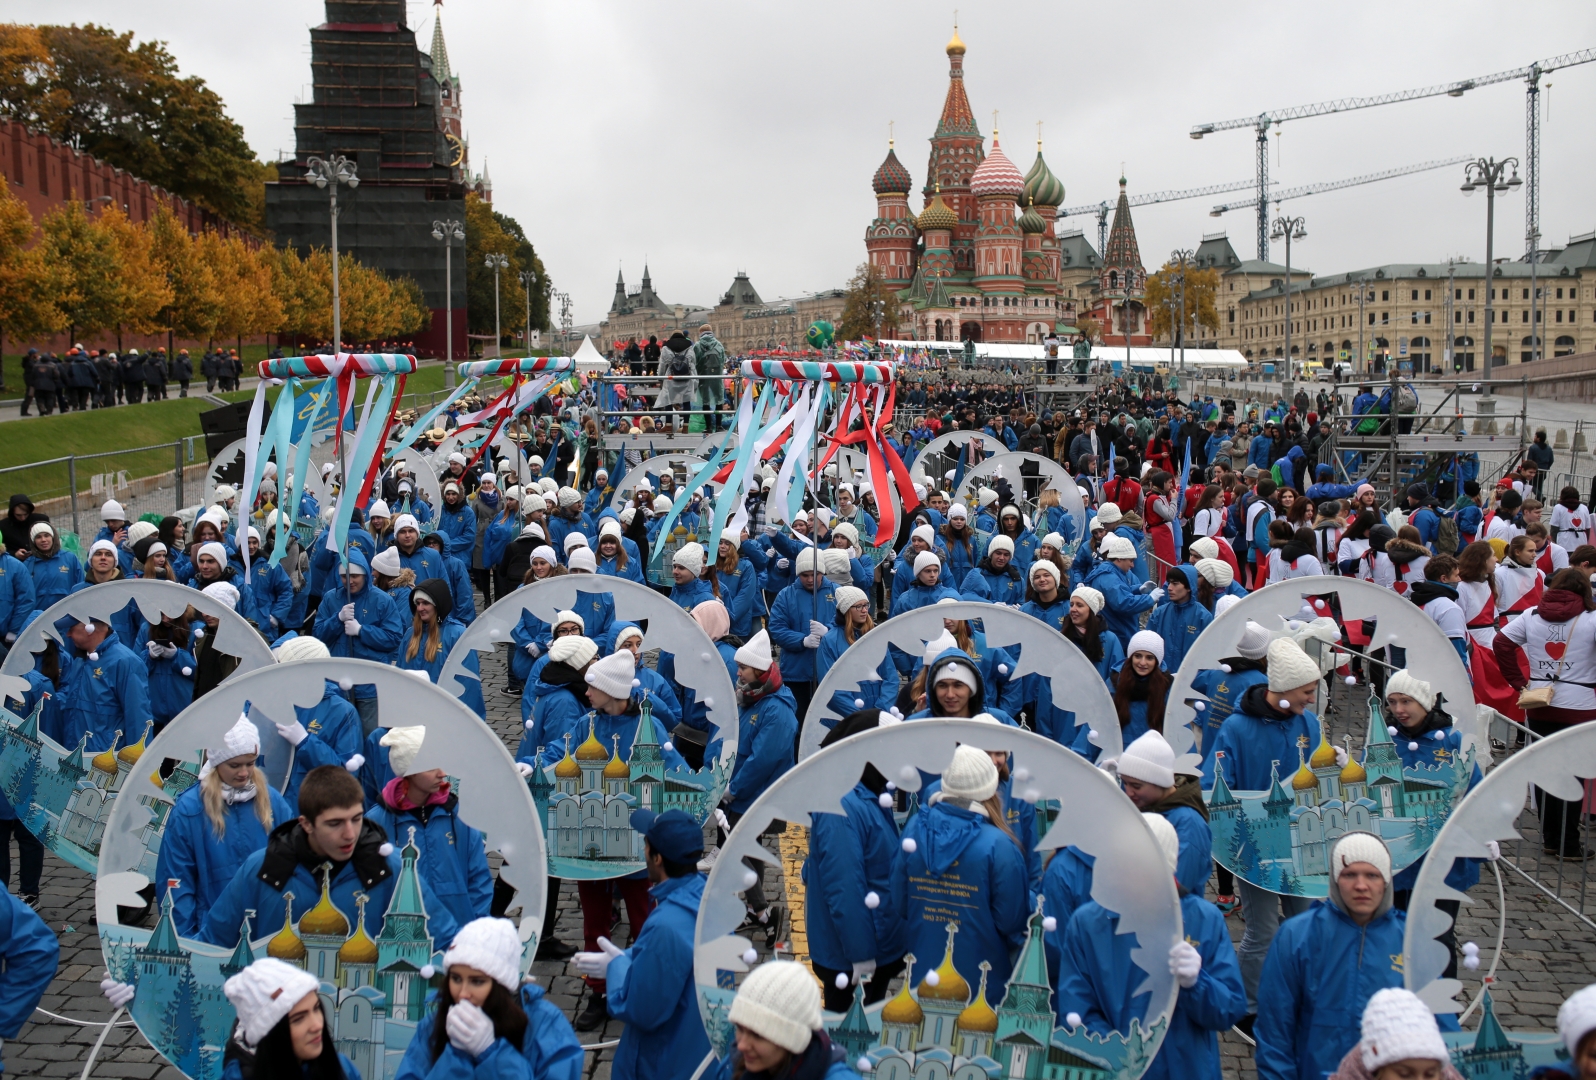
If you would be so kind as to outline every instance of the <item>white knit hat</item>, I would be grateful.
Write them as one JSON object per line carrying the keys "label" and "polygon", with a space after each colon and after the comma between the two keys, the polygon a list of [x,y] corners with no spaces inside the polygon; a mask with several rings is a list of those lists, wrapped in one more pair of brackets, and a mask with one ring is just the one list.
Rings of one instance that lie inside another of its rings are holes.
{"label": "white knit hat", "polygon": [[942,794],[949,798],[981,802],[995,794],[999,780],[998,770],[985,750],[967,745],[960,745],[955,749],[952,760],[942,775]]}
{"label": "white knit hat", "polygon": [[1231,594],[1226,594],[1219,597],[1215,600],[1214,614],[1216,618],[1223,614],[1236,604],[1240,602],[1242,598]]}
{"label": "white knit hat", "polygon": [[955,502],[949,508],[947,516],[951,520],[957,519],[964,520],[968,520],[968,508],[961,502]]}
{"label": "white knit hat", "polygon": [[[1257,660],[1262,659],[1267,656],[1271,640],[1268,630],[1255,621],[1248,619],[1236,644],[1237,654],[1243,658]],[[1240,598],[1231,597],[1238,602]]]}
{"label": "white knit hat", "polygon": [[552,662],[561,662],[574,669],[581,669],[591,662],[597,654],[597,644],[588,638],[580,635],[569,635],[552,640],[548,654]]}
{"label": "white knit hat", "polygon": [[1322,677],[1318,664],[1309,657],[1296,642],[1288,638],[1279,638],[1271,642],[1267,650],[1268,664],[1268,689],[1273,692],[1290,691],[1316,682]]}
{"label": "white knit hat", "polygon": [[684,568],[696,577],[702,572],[706,559],[706,552],[702,545],[696,542],[690,542],[678,548],[673,557],[673,564]]}
{"label": "white knit hat", "polygon": [[650,505],[654,513],[659,514],[667,513],[671,510],[673,503],[671,499],[664,495],[657,495]]}
{"label": "white knit hat", "polygon": [[937,636],[926,642],[922,654],[923,665],[928,667],[945,652],[951,649],[959,649],[958,642],[951,632],[944,628]]}
{"label": "white knit hat", "polygon": [[914,570],[914,576],[917,580],[921,573],[928,568],[937,568],[940,572],[941,560],[934,551],[927,550],[916,556],[913,566]]}
{"label": "white knit hat", "polygon": [[1388,988],[1377,991],[1370,997],[1363,1012],[1359,1048],[1362,1063],[1371,1076],[1383,1066],[1408,1059],[1434,1060],[1446,1064],[1450,1062],[1450,1053],[1440,1033],[1433,1013],[1415,993],[1401,988]]}
{"label": "white knit hat", "polygon": [[381,518],[388,519],[391,515],[391,511],[389,505],[383,499],[379,499],[372,503],[367,512],[367,516],[368,520],[372,518]]}
{"label": "white knit hat", "polygon": [[846,540],[850,549],[856,549],[860,548],[858,529],[850,523],[843,522],[836,525],[832,530],[833,537],[841,537]]}
{"label": "white knit hat", "polygon": [[1388,887],[1392,879],[1392,867],[1390,854],[1382,839],[1370,832],[1355,831],[1346,833],[1335,843],[1331,853],[1331,873],[1333,878],[1338,878],[1347,867],[1357,863],[1366,863],[1375,867],[1380,873]]}
{"label": "white knit hat", "polygon": [[868,601],[868,596],[863,590],[851,585],[847,585],[837,590],[835,595],[837,611],[841,613],[846,613],[859,603]]}
{"label": "white knit hat", "polygon": [[1028,572],[1028,581],[1034,585],[1037,574],[1043,574],[1051,576],[1056,586],[1060,583],[1060,574],[1057,568],[1051,561],[1044,559],[1039,559],[1033,562]]}
{"label": "white knit hat", "polygon": [[390,748],[389,766],[394,775],[401,777],[411,775],[411,768],[424,740],[425,728],[419,725],[390,728],[379,740],[380,745]]}
{"label": "white knit hat", "polygon": [[616,632],[615,641],[617,647],[634,637],[641,641],[644,637],[644,632],[641,627],[634,624],[622,625]]}
{"label": "white knit hat", "polygon": [[1155,812],[1143,812],[1142,820],[1152,833],[1162,855],[1168,871],[1173,874],[1178,867],[1179,851],[1179,839],[1177,831],[1163,814]]}
{"label": "white knit hat", "polygon": [[[1076,587],[1070,594],[1071,599],[1080,598],[1094,614],[1100,614],[1106,602],[1104,594],[1096,588],[1083,584]],[[1033,564],[1033,571],[1035,566],[1040,564]]]}
{"label": "white knit hat", "polygon": [[576,505],[582,502],[582,494],[576,489],[568,486],[557,488],[557,498],[559,506],[563,508]]}
{"label": "white knit hat", "polygon": [[89,550],[90,557],[99,551],[103,550],[108,552],[115,556],[117,555],[117,547],[110,539],[100,539],[93,542]]}
{"label": "white knit hat", "polygon": [[406,513],[402,513],[395,518],[392,523],[395,534],[405,529],[412,529],[420,531],[419,523],[413,515]]}
{"label": "white knit hat", "polygon": [[221,542],[211,541],[200,545],[195,557],[197,563],[197,558],[203,556],[211,556],[222,567],[226,567],[228,563],[228,557],[226,548]]}
{"label": "white knit hat", "polygon": [[1416,678],[1405,668],[1392,674],[1387,681],[1386,694],[1402,694],[1416,700],[1427,712],[1433,708],[1435,703],[1435,694],[1430,683]]}
{"label": "white knit hat", "polygon": [[518,504],[522,501],[524,493],[520,485],[512,485],[503,491],[503,498],[508,502],[515,502]]}
{"label": "white knit hat", "polygon": [[260,740],[258,728],[246,715],[240,715],[239,720],[221,736],[220,741],[206,748],[206,760],[201,769],[201,780],[209,775],[219,763],[248,754],[259,754]]}
{"label": "white knit hat", "polygon": [[611,697],[623,700],[629,699],[632,693],[635,676],[635,659],[630,650],[618,648],[613,654],[597,660],[589,666],[585,676],[586,682]]}
{"label": "white knit hat", "polygon": [[1110,529],[1123,520],[1123,514],[1116,502],[1106,502],[1098,509],[1097,518],[1101,525],[1106,529]]}
{"label": "white knit hat", "polygon": [[223,581],[217,581],[206,586],[202,591],[206,595],[236,611],[240,598],[239,590],[230,583]]}
{"label": "white knit hat", "polygon": [[955,661],[946,664],[935,672],[936,683],[952,680],[960,682],[968,686],[973,693],[979,691],[979,682],[972,665]]}
{"label": "white knit hat", "polygon": [[54,534],[54,527],[48,522],[37,522],[30,527],[29,536],[30,542],[41,535],[48,534]]}
{"label": "white knit hat", "polygon": [[528,562],[532,559],[541,559],[551,566],[560,561],[560,557],[554,553],[554,549],[545,544],[540,544],[532,550],[532,554],[528,556]]}
{"label": "white knit hat", "polygon": [[544,476],[537,483],[539,490],[548,495],[556,494],[560,486],[552,477]]}
{"label": "white knit hat", "polygon": [[1579,1045],[1586,1036],[1596,1030],[1596,983],[1574,993],[1560,1007],[1557,1018],[1557,1031],[1571,1057],[1577,1056]]}
{"label": "white knit hat", "polygon": [[769,961],[756,968],[747,976],[732,1002],[728,1016],[731,1024],[744,1027],[793,1054],[800,1054],[809,1047],[813,1032],[821,1029],[820,993],[815,979],[803,965],[789,961]]}
{"label": "white knit hat", "polygon": [[988,555],[995,551],[1004,551],[1008,553],[1012,556],[1014,553],[1014,542],[1010,536],[999,534],[991,539],[988,544]]}
{"label": "white knit hat", "polygon": [[919,539],[929,547],[935,547],[935,530],[928,524],[923,524],[915,528],[911,533],[911,539]]}
{"label": "white knit hat", "polygon": [[518,991],[521,981],[520,961],[522,946],[515,924],[508,919],[483,917],[471,921],[459,929],[443,957],[443,967],[446,972],[456,964],[468,966],[484,973],[513,994]]}
{"label": "white knit hat", "polygon": [[1094,515],[1090,517],[1088,524],[1088,532],[1095,532],[1105,528],[1098,517]]}
{"label": "white knit hat", "polygon": [[127,540],[130,546],[149,536],[157,534],[159,530],[155,524],[145,521],[138,521],[129,526]]}
{"label": "white knit hat", "polygon": [[285,1018],[299,1002],[320,988],[317,977],[284,961],[269,957],[260,959],[224,983],[224,993],[236,1012],[244,1042],[250,1047],[255,1047]]}
{"label": "white knit hat", "polygon": [[535,538],[543,542],[547,539],[545,531],[541,525],[535,521],[528,521],[518,534],[518,538]]}
{"label": "white knit hat", "polygon": [[1101,545],[1100,552],[1105,559],[1111,560],[1127,559],[1134,560],[1136,556],[1136,549],[1130,540],[1112,533],[1105,537]]}
{"label": "white knit hat", "polygon": [[596,558],[592,549],[586,546],[581,546],[570,552],[567,561],[568,568],[572,571],[585,571],[596,574]]}
{"label": "white knit hat", "polygon": [[1154,630],[1137,630],[1131,637],[1130,641],[1125,643],[1125,657],[1130,657],[1133,653],[1146,652],[1151,653],[1157,657],[1160,664],[1164,663],[1164,639]]}
{"label": "white knit hat", "polygon": [[1218,544],[1212,537],[1201,537],[1192,541],[1190,549],[1193,556],[1203,559],[1219,559],[1220,550]]}
{"label": "white knit hat", "polygon": [[287,663],[300,660],[323,659],[330,657],[330,652],[325,643],[312,636],[298,635],[285,642],[273,652],[278,663]]}
{"label": "white knit hat", "polygon": [[980,506],[984,507],[998,501],[998,494],[994,489],[987,487],[979,487],[977,493],[977,501]]}
{"label": "white knit hat", "polygon": [[1066,543],[1061,535],[1056,532],[1048,532],[1040,542],[1040,546],[1050,547],[1059,552],[1064,550]]}
{"label": "white knit hat", "polygon": [[[601,540],[607,536],[613,536],[618,539],[622,537],[623,531],[621,522],[614,518],[606,518],[599,524],[598,535]],[[571,535],[580,535],[578,532]]]}
{"label": "white knit hat", "polygon": [[122,505],[117,500],[108,500],[102,505],[101,512],[102,521],[109,521],[113,520],[126,521],[128,516]]}
{"label": "white knit hat", "polygon": [[401,572],[403,568],[397,547],[389,547],[378,553],[371,559],[371,567],[374,572],[389,577],[397,577]]}
{"label": "white knit hat", "polygon": [[767,672],[774,663],[770,639],[767,631],[762,629],[734,652],[734,659],[737,664]]}
{"label": "white knit hat", "polygon": [[1200,576],[1216,589],[1227,589],[1234,579],[1234,572],[1230,565],[1222,560],[1211,558],[1198,559],[1195,567]]}
{"label": "white knit hat", "polygon": [[793,561],[795,574],[807,572],[816,572],[823,573],[825,569],[825,559],[819,548],[809,546],[804,548]]}
{"label": "white knit hat", "polygon": [[848,550],[836,548],[824,548],[820,553],[825,577],[834,584],[839,586],[848,584],[852,579],[852,557]]}
{"label": "white knit hat", "polygon": [[562,543],[563,549],[568,555],[576,549],[590,546],[585,535],[581,531],[571,530],[566,536]]}
{"label": "white knit hat", "polygon": [[1173,787],[1175,783],[1175,755],[1170,745],[1160,732],[1150,730],[1139,737],[1126,747],[1119,760],[1118,769],[1121,776],[1150,783],[1165,788]]}

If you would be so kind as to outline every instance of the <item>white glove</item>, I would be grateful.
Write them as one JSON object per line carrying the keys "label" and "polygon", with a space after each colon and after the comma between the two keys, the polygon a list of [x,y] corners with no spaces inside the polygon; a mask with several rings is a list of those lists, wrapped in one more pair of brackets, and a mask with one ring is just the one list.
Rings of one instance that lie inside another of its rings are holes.
{"label": "white glove", "polygon": [[1156,587],[1155,583],[1152,581],[1147,581],[1140,586],[1139,591],[1144,594],[1149,593]]}
{"label": "white glove", "polygon": [[474,1059],[482,1055],[493,1045],[495,1038],[494,1024],[481,1008],[467,1001],[460,1001],[451,1006],[446,1023],[446,1031],[451,1045]]}
{"label": "white glove", "polygon": [[790,559],[784,558],[779,558],[776,562],[777,569],[783,571],[787,570],[791,565]]}
{"label": "white glove", "polygon": [[810,635],[819,638],[824,637],[828,631],[828,627],[824,624],[815,620],[811,620],[810,625]]}
{"label": "white glove", "polygon": [[812,634],[803,638],[803,645],[808,649],[816,649],[820,643],[821,637]]}
{"label": "white glove", "polygon": [[1345,767],[1348,761],[1348,752],[1344,746],[1338,746],[1334,748],[1336,763],[1338,767]]}
{"label": "white glove", "polygon": [[1155,604],[1161,601],[1165,595],[1165,589],[1161,587],[1158,587],[1153,589],[1149,595]]}
{"label": "white glove", "polygon": [[877,967],[877,962],[874,959],[852,964],[853,984],[860,984],[869,980],[875,972]]}
{"label": "white glove", "polygon": [[613,959],[622,955],[624,951],[616,947],[608,938],[600,936],[598,940],[601,952],[578,952],[573,959],[574,964],[578,971],[585,976],[597,979],[604,979],[608,968]]}
{"label": "white glove", "polygon": [[1500,847],[1498,841],[1492,840],[1486,842],[1487,854],[1487,859],[1494,862],[1500,858]]}
{"label": "white glove", "polygon": [[353,603],[351,602],[343,606],[339,613],[339,621],[346,623],[354,619],[355,612]]}
{"label": "white glove", "polygon": [[344,622],[344,632],[346,636],[358,636],[361,631],[361,624],[357,621],[351,620]]}
{"label": "white glove", "polygon": [[781,531],[781,527],[779,523],[772,521],[768,521],[764,527],[764,532],[768,535],[776,535]]}
{"label": "white glove", "polygon": [[533,659],[537,659],[540,655],[542,651],[540,645],[536,642],[529,642],[525,647],[526,651]]}
{"label": "white glove", "polygon": [[534,774],[534,768],[528,763],[520,761],[515,761],[515,768],[519,776],[524,780],[530,779]]}
{"label": "white glove", "polygon": [[100,982],[100,987],[103,994],[115,1009],[125,1008],[133,999],[136,991],[133,985],[115,980],[107,973],[106,977]]}
{"label": "white glove", "polygon": [[728,818],[723,809],[717,807],[714,813],[715,818],[719,827],[729,833],[733,829]]}
{"label": "white glove", "polygon": [[1176,977],[1182,989],[1190,989],[1197,983],[1202,969],[1202,957],[1193,945],[1186,941],[1181,941],[1172,948],[1169,954],[1169,972]]}
{"label": "white glove", "polygon": [[300,721],[296,720],[290,724],[275,724],[276,728],[280,736],[294,747],[298,747],[308,736],[308,731]]}
{"label": "white glove", "polygon": [[17,634],[8,632],[5,636],[5,641],[8,645],[14,643],[17,639]]}

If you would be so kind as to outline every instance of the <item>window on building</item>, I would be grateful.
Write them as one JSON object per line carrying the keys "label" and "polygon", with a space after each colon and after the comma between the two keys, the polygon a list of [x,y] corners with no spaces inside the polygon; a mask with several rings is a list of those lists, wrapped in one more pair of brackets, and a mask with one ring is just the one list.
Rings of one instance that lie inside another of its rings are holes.
{"label": "window on building", "polygon": [[1522,299],[1528,300],[1530,297],[1530,290],[1526,288],[1522,290]]}
{"label": "window on building", "polygon": [[1431,300],[1431,290],[1427,289],[1424,292],[1424,299],[1427,301]]}
{"label": "window on building", "polygon": [[1389,290],[1382,290],[1381,295],[1381,301],[1389,301]]}
{"label": "window on building", "polygon": [[1556,298],[1560,300],[1563,299],[1563,289],[1559,287],[1556,291]]}
{"label": "window on building", "polygon": [[1556,313],[1556,322],[1561,323],[1563,320],[1563,311],[1559,309]]}
{"label": "window on building", "polygon": [[1417,301],[1419,297],[1417,289],[1411,290],[1411,295],[1410,300]]}
{"label": "window on building", "polygon": [[1374,325],[1376,320],[1375,313],[1371,312],[1368,315],[1368,325]]}
{"label": "window on building", "polygon": [[1475,322],[1475,311],[1471,309],[1467,311],[1467,316],[1466,320],[1469,324]]}
{"label": "window on building", "polygon": [[1523,311],[1521,314],[1521,322],[1526,323],[1530,322],[1530,313],[1527,311]]}
{"label": "window on building", "polygon": [[1576,344],[1574,336],[1562,335],[1555,340],[1554,347],[1554,355],[1559,356],[1568,355],[1575,351]]}
{"label": "window on building", "polygon": [[1424,324],[1429,325],[1432,319],[1432,313],[1427,311],[1424,313],[1423,322]]}
{"label": "window on building", "polygon": [[1471,288],[1467,290],[1467,299],[1471,300],[1471,301],[1475,299],[1475,290]]}

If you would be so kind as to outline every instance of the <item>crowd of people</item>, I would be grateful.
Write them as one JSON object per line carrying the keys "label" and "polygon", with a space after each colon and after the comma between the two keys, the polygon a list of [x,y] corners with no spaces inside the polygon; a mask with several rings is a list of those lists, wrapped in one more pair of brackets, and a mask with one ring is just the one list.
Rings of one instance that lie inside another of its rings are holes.
{"label": "crowd of people", "polygon": [[[120,354],[103,348],[91,351],[78,343],[59,355],[30,348],[21,361],[25,389],[20,415],[27,416],[35,405],[40,416],[168,399],[171,385],[176,383],[178,397],[188,397],[190,385],[196,378],[196,363],[188,349],[179,349],[169,357],[163,346],[144,352],[132,347]],[[236,349],[207,350],[198,362],[198,376],[205,381],[207,392],[237,390],[244,365]]]}
{"label": "crowd of people", "polygon": [[[1020,675],[1019,648],[990,645],[979,621],[951,618],[918,655],[891,648],[872,679],[830,700],[828,745],[886,723],[944,716],[1031,729],[1109,770],[1147,825],[1179,890],[1185,937],[1166,957],[1181,992],[1151,1075],[1220,1075],[1218,1033],[1235,1025],[1254,1038],[1263,1080],[1415,1080],[1446,1068],[1433,1016],[1401,991],[1403,936],[1417,866],[1398,869],[1377,834],[1350,831],[1332,846],[1330,898],[1316,903],[1264,890],[1216,863],[1203,793],[1222,777],[1233,790],[1267,790],[1275,763],[1329,740],[1313,707],[1335,675],[1334,649],[1354,655],[1347,675],[1381,697],[1407,765],[1461,749],[1444,697],[1332,608],[1307,611],[1299,633],[1247,623],[1221,669],[1202,673],[1201,764],[1179,765],[1164,730],[1174,672],[1215,618],[1252,591],[1283,580],[1341,575],[1379,583],[1420,607],[1454,645],[1481,699],[1512,712],[1524,687],[1550,691],[1519,716],[1540,736],[1596,719],[1596,557],[1587,502],[1571,487],[1543,506],[1532,460],[1484,492],[1468,462],[1447,458],[1387,508],[1350,460],[1330,461],[1318,410],[1282,401],[1254,416],[1225,401],[1180,401],[1177,387],[1104,381],[1079,411],[1041,417],[1004,383],[931,381],[918,390],[939,413],[888,435],[907,455],[928,431],[962,428],[1054,458],[1073,475],[1088,518],[1081,524],[1052,491],[1030,492],[1000,477],[956,501],[948,477],[929,473],[896,536],[877,536],[882,506],[870,484],[826,475],[791,521],[771,500],[777,462],[768,463],[747,503],[747,525],[710,536],[711,492],[693,492],[679,520],[691,538],[660,533],[680,494],[669,475],[617,492],[625,462],[599,448],[581,401],[554,402],[502,451],[433,457],[441,506],[396,464],[355,511],[343,553],[327,547],[332,512],[310,496],[284,515],[275,465],[253,495],[225,487],[195,520],[135,521],[114,501],[81,561],[26,496],[14,496],[0,532],[0,630],[9,649],[33,619],[71,591],[138,576],[188,585],[249,621],[285,663],[324,657],[364,658],[439,677],[449,650],[485,606],[552,576],[625,577],[663,592],[706,632],[737,690],[737,748],[728,788],[712,822],[719,842],[795,764],[799,729],[828,670],[880,620],[954,600],[1018,608],[1081,650],[1113,701],[1124,751],[1110,761],[1045,674]],[[583,1052],[574,1032],[625,1023],[612,1074],[622,1078],[690,1078],[709,1048],[693,988],[693,928],[717,845],[682,811],[634,813],[647,869],[627,879],[577,882],[583,949],[560,942],[552,878],[538,958],[570,960],[587,983],[580,1011],[569,1019],[518,973],[519,938],[502,916],[510,902],[440,770],[413,771],[418,730],[380,727],[374,689],[328,682],[322,700],[276,730],[296,748],[294,772],[280,792],[258,771],[259,732],[246,716],[206,753],[205,777],[174,806],[156,878],[182,882],[173,911],[180,933],[227,949],[251,910],[262,927],[282,922],[285,891],[383,907],[397,874],[391,837],[413,824],[426,846],[422,884],[444,970],[399,1075],[579,1077]],[[964,745],[897,820],[885,776],[867,767],[838,813],[812,816],[802,917],[812,973],[781,959],[756,966],[730,1007],[737,1043],[724,1076],[804,1080],[854,1073],[821,1026],[821,1010],[845,1011],[857,986],[872,1004],[944,954],[1000,1001],[1038,901],[1047,915],[1046,970],[1057,1024],[1123,1033],[1147,1006],[1128,936],[1093,896],[1093,859],[1071,847],[1040,858],[1036,808],[1015,794],[1012,756]],[[630,746],[645,699],[671,735],[667,763],[697,766],[720,751],[707,702],[676,680],[670,648],[644,655],[642,631],[601,600],[544,620],[527,610],[512,632],[502,694],[520,705],[517,772],[529,779],[589,737]],[[133,605],[105,621],[64,617],[10,706],[62,744],[98,754],[149,736],[232,672],[204,604],[152,624]],[[228,1057],[237,1075],[356,1075],[332,1047],[310,975],[264,959],[226,984],[240,1021]],[[15,1002],[46,985],[54,964],[35,924],[42,850],[8,805],[0,809],[22,865],[6,950]],[[749,861],[741,933],[770,950],[797,928],[790,899],[766,895],[765,866]],[[1580,803],[1535,793],[1548,858],[1585,862]],[[1596,989],[1568,1001],[1564,1034],[1583,1080],[1596,1080]],[[320,522],[320,533],[269,568],[264,557],[295,520]],[[940,913],[950,893],[965,897],[955,939]],[[1479,864],[1460,859],[1447,882],[1467,890]],[[107,978],[107,997],[125,1004],[135,989]],[[645,572],[663,544],[668,582]],[[609,939],[624,906],[630,947]],[[1246,919],[1239,947],[1226,926],[1232,914]],[[486,719],[480,689],[466,703]]]}

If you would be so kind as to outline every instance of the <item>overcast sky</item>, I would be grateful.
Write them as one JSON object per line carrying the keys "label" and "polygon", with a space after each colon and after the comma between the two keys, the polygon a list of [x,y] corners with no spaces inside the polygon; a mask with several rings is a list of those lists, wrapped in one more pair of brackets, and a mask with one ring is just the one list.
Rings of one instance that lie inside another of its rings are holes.
{"label": "overcast sky", "polygon": [[[861,0],[772,3],[449,0],[442,12],[452,65],[461,78],[472,165],[491,169],[496,208],[520,220],[582,323],[603,318],[619,266],[635,289],[645,258],[666,301],[712,304],[743,268],[766,300],[843,285],[864,256],[862,234],[875,209],[869,180],[885,153],[889,120],[918,191],[945,91],[953,6]],[[1251,129],[1189,140],[1190,126],[1350,95],[1376,94],[1489,74],[1596,45],[1596,5],[1586,0],[1191,4],[1155,0],[1137,5],[967,1],[959,14],[969,98],[989,147],[996,108],[1006,151],[1024,171],[1034,157],[1037,121],[1044,121],[1044,151],[1072,206],[1114,197],[1122,162],[1132,194],[1249,179],[1254,173]],[[27,22],[96,22],[167,41],[184,71],[207,79],[265,160],[293,147],[292,104],[310,93],[309,27],[324,20],[321,0],[3,0],[3,17]],[[1289,123],[1271,141],[1271,174],[1286,186],[1322,182],[1455,155],[1523,156],[1525,99],[1522,81],[1468,93]],[[1293,247],[1294,262],[1324,274],[1386,262],[1484,258],[1484,198],[1460,195],[1461,165],[1286,203],[1307,219],[1308,238]],[[1596,63],[1552,73],[1543,83],[1542,247],[1596,228],[1596,143],[1589,136],[1596,107]],[[1205,233],[1226,229],[1244,259],[1255,252],[1251,211],[1208,216],[1217,196],[1136,209],[1142,260],[1156,268],[1174,247],[1194,247]],[[1524,251],[1524,196],[1504,195],[1497,221],[1497,255]],[[431,38],[433,4],[410,0],[410,23],[424,49]],[[1074,218],[1094,239],[1094,219]]]}

